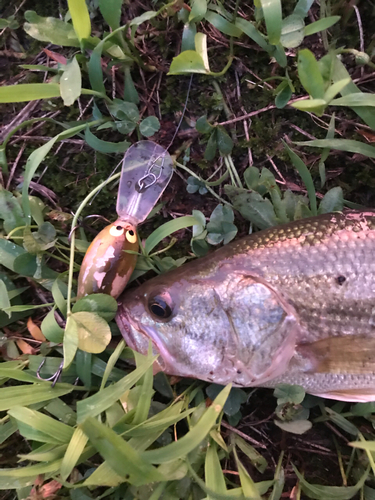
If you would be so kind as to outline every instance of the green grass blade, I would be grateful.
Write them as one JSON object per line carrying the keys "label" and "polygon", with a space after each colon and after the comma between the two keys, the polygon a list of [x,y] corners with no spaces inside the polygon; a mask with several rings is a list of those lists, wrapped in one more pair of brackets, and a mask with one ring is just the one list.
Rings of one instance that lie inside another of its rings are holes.
{"label": "green grass blade", "polygon": [[[144,422],[147,418],[150,409],[152,397],[154,393],[153,386],[153,368],[154,367],[150,366],[143,377],[142,383],[142,387],[141,392],[139,396],[139,400],[137,405],[135,415],[133,419],[133,424],[138,424]],[[152,349],[150,344],[149,349],[149,356],[153,355],[152,354]],[[139,355],[135,352],[136,360]]]}
{"label": "green grass blade", "polygon": [[150,483],[156,481],[162,481],[166,479],[163,476],[134,449],[125,441],[118,436],[115,432],[91,417],[89,417],[82,425],[83,430],[90,440],[90,441],[107,462],[112,469],[131,484],[138,486]]}
{"label": "green grass blade", "polygon": [[91,31],[91,23],[89,14],[87,6],[85,0],[68,0],[68,4],[70,15],[71,15],[74,29],[77,36],[80,41],[83,39],[90,37]]}
{"label": "green grass blade", "polygon": [[158,228],[146,239],[145,246],[145,251],[148,256],[150,253],[156,246],[163,239],[167,237],[174,232],[200,223],[195,217],[191,216],[184,216],[167,222]]}
{"label": "green grass blade", "polygon": [[88,398],[77,403],[77,423],[81,423],[89,416],[96,416],[107,409],[113,404],[145,374],[147,370],[153,363],[156,357],[146,357],[143,362],[132,372],[119,381]]}
{"label": "green grass blade", "polygon": [[[338,57],[332,54],[333,60],[333,67],[332,78],[334,82],[342,80],[346,78],[350,78],[351,82],[341,91],[341,95],[344,96],[355,93],[361,93],[361,91],[355,84],[351,79],[350,75],[341,61]],[[356,106],[352,108],[358,116],[369,126],[375,131],[375,114],[373,110],[366,107],[360,107]]]}
{"label": "green grass blade", "polygon": [[63,480],[66,480],[77,463],[87,443],[87,438],[82,429],[79,425],[75,430],[70,441],[61,465],[60,473]]}
{"label": "green grass blade", "polygon": [[16,406],[25,406],[53,399],[69,393],[73,391],[75,387],[69,384],[58,384],[52,389],[51,384],[46,382],[32,385],[24,385],[13,387],[0,388],[0,411],[7,410]]}
{"label": "green grass blade", "polygon": [[335,24],[340,20],[340,16],[331,16],[329,17],[323,18],[308,25],[304,28],[304,36],[308,36],[327,29],[334,25]]}
{"label": "green grass blade", "polygon": [[102,15],[105,20],[112,30],[114,30],[120,27],[121,11],[123,0],[99,0],[99,8]]}
{"label": "green grass blade", "polygon": [[264,17],[267,30],[268,39],[270,44],[276,45],[280,41],[282,22],[282,15],[281,0],[260,0],[262,7]]}
{"label": "green grass blade", "polygon": [[[335,99],[330,102],[330,105],[355,107],[356,106],[364,106],[375,107],[375,95],[367,93],[362,93],[355,92],[357,93],[352,93],[347,95],[340,98]],[[375,117],[375,112],[374,115]]]}
{"label": "green grass blade", "polygon": [[299,173],[306,187],[308,194],[310,202],[310,208],[313,215],[317,215],[317,204],[314,184],[310,173],[307,167],[297,154],[292,151],[286,143],[282,141],[293,164]]}
{"label": "green grass blade", "polygon": [[0,87],[0,103],[24,102],[42,99],[49,99],[55,97],[60,97],[60,85],[53,83],[37,83],[35,84],[23,84]]}
{"label": "green grass blade", "polygon": [[208,434],[215,423],[220,414],[229,394],[231,386],[229,385],[221,391],[212,404],[205,412],[195,426],[184,436],[180,439],[162,448],[144,452],[142,456],[151,463],[159,464],[183,457],[197,447]]}
{"label": "green grass blade", "polygon": [[83,485],[88,487],[91,486],[101,486],[116,487],[124,482],[124,478],[120,475],[115,472],[110,466],[106,460],[105,462],[95,469],[95,471],[84,481]]}
{"label": "green grass blade", "polygon": [[27,454],[19,454],[18,456],[22,461],[29,460],[27,461],[46,462],[51,462],[63,458],[67,448],[68,444],[61,444],[57,445],[46,443],[48,444],[43,444],[36,449]]}
{"label": "green grass blade", "polygon": [[[205,461],[205,479],[207,487],[216,493],[223,494],[227,493],[226,483],[224,475],[221,467],[220,462],[217,451],[217,446],[215,442],[211,442],[207,450]],[[208,500],[214,500],[214,497],[208,496]]]}
{"label": "green grass blade", "polygon": [[130,141],[125,141],[116,143],[102,140],[98,138],[91,132],[89,128],[86,128],[85,133],[85,139],[88,145],[93,148],[93,149],[102,153],[123,153],[128,149],[130,145]]}
{"label": "green grass blade", "polygon": [[43,433],[53,437],[56,442],[65,443],[69,442],[73,434],[73,428],[42,413],[25,407],[15,407],[7,412],[8,414],[16,420],[19,424],[23,423],[30,426],[35,430],[43,432]]}
{"label": "green grass blade", "polygon": [[328,148],[343,151],[361,154],[370,158],[375,158],[375,147],[358,141],[347,139],[316,139],[316,140],[297,142],[295,143],[302,146],[316,147],[321,148]]}

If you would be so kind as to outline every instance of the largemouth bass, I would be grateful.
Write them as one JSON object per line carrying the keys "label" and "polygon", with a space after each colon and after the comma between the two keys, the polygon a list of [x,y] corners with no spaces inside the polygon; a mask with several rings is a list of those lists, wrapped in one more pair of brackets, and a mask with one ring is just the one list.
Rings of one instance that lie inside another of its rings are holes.
{"label": "largemouth bass", "polygon": [[125,292],[120,298],[117,323],[128,345],[141,353],[146,353],[151,339],[154,353],[160,354],[154,369],[178,376],[192,377],[224,385],[230,382],[239,387],[263,386],[272,387],[279,383],[300,384],[309,393],[340,400],[365,402],[375,400],[375,212],[334,213],[301,220],[261,231],[234,242],[204,257],[144,283],[138,289]]}

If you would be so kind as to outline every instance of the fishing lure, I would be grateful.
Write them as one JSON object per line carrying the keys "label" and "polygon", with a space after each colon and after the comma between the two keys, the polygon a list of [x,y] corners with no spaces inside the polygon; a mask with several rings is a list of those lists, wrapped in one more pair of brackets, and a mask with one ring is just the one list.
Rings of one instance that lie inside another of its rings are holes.
{"label": "fishing lure", "polygon": [[137,226],[146,219],[170,181],[173,171],[173,162],[167,150],[152,141],[139,141],[128,149],[123,160],[116,209],[119,218],[100,232],[90,245],[83,260],[78,280],[78,298],[93,293],[105,293],[117,298],[124,289],[135,267],[139,248],[137,233]]}

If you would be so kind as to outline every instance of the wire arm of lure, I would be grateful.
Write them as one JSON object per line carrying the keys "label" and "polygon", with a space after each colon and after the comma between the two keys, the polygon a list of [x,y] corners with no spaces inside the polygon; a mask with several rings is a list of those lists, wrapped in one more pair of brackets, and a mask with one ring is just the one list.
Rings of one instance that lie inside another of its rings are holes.
{"label": "wire arm of lure", "polygon": [[88,219],[93,218],[102,219],[108,224],[110,224],[110,221],[108,219],[101,215],[97,214],[93,214],[85,217],[84,217],[82,221],[80,220],[79,219],[79,223],[72,228],[69,234],[68,239],[70,245],[71,241],[71,238],[73,233],[78,229],[83,226],[85,220]]}

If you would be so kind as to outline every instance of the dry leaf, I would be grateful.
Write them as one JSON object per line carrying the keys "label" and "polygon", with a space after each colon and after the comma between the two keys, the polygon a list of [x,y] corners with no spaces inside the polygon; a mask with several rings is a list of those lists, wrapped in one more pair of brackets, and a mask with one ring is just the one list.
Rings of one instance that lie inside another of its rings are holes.
{"label": "dry leaf", "polygon": [[30,354],[32,355],[37,353],[37,350],[35,349],[25,341],[21,339],[17,340],[16,339],[16,344],[23,354]]}
{"label": "dry leaf", "polygon": [[46,339],[41,330],[33,321],[31,317],[28,319],[27,326],[28,330],[31,336],[36,340],[44,342]]}

